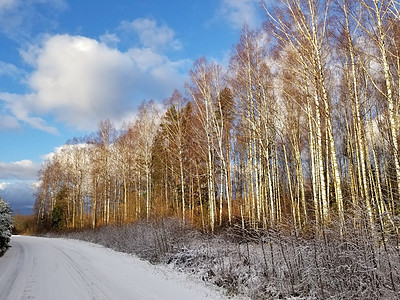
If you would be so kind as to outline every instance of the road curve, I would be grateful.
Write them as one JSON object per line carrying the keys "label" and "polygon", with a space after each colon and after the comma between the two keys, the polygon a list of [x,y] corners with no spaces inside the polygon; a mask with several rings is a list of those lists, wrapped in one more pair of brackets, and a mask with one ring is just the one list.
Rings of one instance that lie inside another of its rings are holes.
{"label": "road curve", "polygon": [[11,240],[11,247],[0,260],[0,300],[37,299],[43,300],[50,299],[130,299],[137,299],[141,300],[150,299],[225,299],[222,295],[199,282],[184,279],[183,275],[162,267],[156,267],[135,257],[113,251],[97,245],[74,240],[31,237],[13,236]]}

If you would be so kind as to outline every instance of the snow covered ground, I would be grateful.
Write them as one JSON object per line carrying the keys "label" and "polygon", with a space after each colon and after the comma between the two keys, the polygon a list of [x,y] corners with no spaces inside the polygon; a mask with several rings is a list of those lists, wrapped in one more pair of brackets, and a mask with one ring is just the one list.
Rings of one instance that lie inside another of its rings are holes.
{"label": "snow covered ground", "polygon": [[191,299],[227,299],[224,295],[210,286],[166,267],[156,266],[132,256],[114,251],[95,244],[74,240],[18,236],[12,236],[11,247],[0,260],[0,299],[4,300],[27,299],[118,299]]}

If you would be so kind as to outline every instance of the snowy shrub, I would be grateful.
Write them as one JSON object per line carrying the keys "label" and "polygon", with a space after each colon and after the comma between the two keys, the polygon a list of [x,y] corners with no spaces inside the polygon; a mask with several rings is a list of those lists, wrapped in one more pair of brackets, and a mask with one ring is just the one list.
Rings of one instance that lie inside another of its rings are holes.
{"label": "snowy shrub", "polygon": [[9,243],[12,232],[13,223],[12,216],[12,212],[10,207],[4,200],[0,198],[0,256],[2,256],[5,252],[9,246]]}
{"label": "snowy shrub", "polygon": [[92,230],[88,230],[73,232],[65,232],[60,234],[55,232],[49,233],[46,236],[62,236],[70,238],[78,239],[102,245],[117,251],[134,254],[153,263],[159,263],[166,262],[170,259],[171,255],[180,251],[187,243],[188,239],[192,239],[196,235],[200,235],[200,233],[187,226],[182,225],[179,220],[173,218],[169,219],[168,218],[154,222],[142,221],[123,226],[106,226]]}

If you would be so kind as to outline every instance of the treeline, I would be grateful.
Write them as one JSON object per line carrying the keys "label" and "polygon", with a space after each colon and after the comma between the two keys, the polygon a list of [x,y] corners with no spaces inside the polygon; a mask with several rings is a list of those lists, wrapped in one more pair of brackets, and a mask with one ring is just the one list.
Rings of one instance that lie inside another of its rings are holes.
{"label": "treeline", "polygon": [[400,187],[399,138],[400,62],[400,25],[399,2],[391,0],[343,0],[331,1],[301,0],[281,0],[263,8],[267,17],[262,27],[254,31],[244,27],[238,43],[233,48],[229,64],[226,68],[202,58],[194,63],[184,96],[176,91],[161,106],[152,101],[143,103],[135,120],[117,130],[109,120],[101,122],[97,132],[89,137],[75,139],[66,145],[42,166],[35,207],[39,225],[49,228],[78,228],[127,223],[137,220],[173,216],[211,232],[220,226],[237,224],[245,228],[273,228],[279,226],[291,228],[296,232],[309,231],[320,233],[328,226],[336,226],[341,235],[346,234],[346,222],[373,229],[397,231],[398,225]]}

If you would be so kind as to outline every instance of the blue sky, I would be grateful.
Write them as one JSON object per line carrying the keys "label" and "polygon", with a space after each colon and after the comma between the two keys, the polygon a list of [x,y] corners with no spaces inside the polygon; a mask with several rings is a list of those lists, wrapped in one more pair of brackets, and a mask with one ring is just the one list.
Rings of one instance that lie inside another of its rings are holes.
{"label": "blue sky", "polygon": [[194,60],[202,56],[223,64],[227,64],[232,47],[238,40],[244,22],[254,28],[260,26],[263,16],[258,8],[259,0],[148,0],[144,1],[124,0],[0,0],[0,196],[9,202],[14,210],[23,213],[30,213],[34,200],[34,187],[37,181],[37,172],[45,156],[73,137],[80,137],[94,131],[99,121],[108,118],[117,125],[134,117],[137,109],[143,99],[160,101],[170,96],[175,88],[182,89]]}

